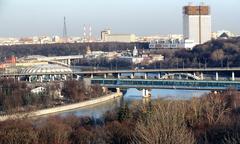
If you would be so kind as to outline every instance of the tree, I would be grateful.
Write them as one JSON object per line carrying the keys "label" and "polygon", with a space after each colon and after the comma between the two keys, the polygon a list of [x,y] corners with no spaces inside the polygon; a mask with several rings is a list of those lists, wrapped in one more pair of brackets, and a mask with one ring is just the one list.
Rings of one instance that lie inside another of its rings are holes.
{"label": "tree", "polygon": [[0,143],[3,144],[32,144],[32,143],[36,144],[38,143],[37,134],[34,129],[32,125],[32,123],[27,120],[21,121],[16,121],[8,120],[10,121],[2,122],[0,125],[1,130],[0,131]]}
{"label": "tree", "polygon": [[133,143],[138,143],[151,144],[155,143],[170,144],[191,144],[195,143],[195,139],[193,135],[189,130],[186,125],[185,122],[185,115],[186,111],[184,109],[184,104],[176,102],[171,102],[163,103],[159,102],[154,108],[153,111],[149,117],[142,119],[139,120],[136,126],[135,131],[136,134]]}
{"label": "tree", "polygon": [[39,144],[65,144],[69,142],[68,139],[70,135],[71,129],[70,127],[62,122],[60,118],[56,117],[55,117],[48,119],[38,130]]}
{"label": "tree", "polygon": [[128,106],[128,104],[125,104],[124,106],[119,109],[118,115],[118,119],[119,121],[123,121],[129,119],[131,117],[130,110]]}
{"label": "tree", "polygon": [[211,55],[211,59],[215,61],[220,61],[224,59],[224,51],[222,49],[218,49],[214,51]]}
{"label": "tree", "polygon": [[69,80],[64,82],[64,86],[62,90],[63,95],[70,100],[75,101],[80,101],[84,100],[86,96],[85,95],[86,90],[85,85],[83,81]]}

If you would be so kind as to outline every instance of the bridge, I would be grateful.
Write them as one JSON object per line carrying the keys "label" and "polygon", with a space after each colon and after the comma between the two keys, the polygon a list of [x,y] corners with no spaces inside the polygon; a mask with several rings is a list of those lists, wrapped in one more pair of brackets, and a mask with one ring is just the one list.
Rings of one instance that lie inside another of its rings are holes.
{"label": "bridge", "polygon": [[[98,84],[105,88],[119,88],[123,89],[128,88],[136,88],[143,89],[146,93],[143,95],[148,95],[147,89],[161,88],[162,89],[183,89],[206,90],[221,90],[229,88],[234,88],[240,91],[240,81],[239,77],[240,73],[240,68],[217,68],[195,69],[187,69],[149,69],[115,70],[111,70],[79,71],[64,72],[52,73],[34,73],[30,74],[18,73],[4,73],[0,74],[0,77],[11,77],[16,78],[20,81],[22,76],[30,82],[38,81],[42,82],[42,77],[50,77],[49,81],[60,80],[53,77],[63,77],[62,80],[65,80],[70,78],[83,79],[90,79],[90,84]],[[151,76],[150,74],[154,74],[156,76]],[[142,73],[142,76],[137,75]],[[129,76],[126,75],[129,74]]]}
{"label": "bridge", "polygon": [[77,74],[104,74],[121,73],[152,73],[161,72],[178,73],[182,73],[191,72],[189,73],[198,72],[232,72],[232,71],[236,72],[240,72],[240,67],[235,67],[237,68],[186,68],[168,69],[139,69],[121,70],[105,70],[101,71],[97,70],[92,71],[88,71],[74,72]]}
{"label": "bridge", "polygon": [[[196,68],[172,69],[137,69],[119,70],[98,70],[80,71],[74,71],[70,74],[81,75],[106,75],[116,74],[133,73],[131,74],[138,73],[193,73],[191,74],[198,73],[214,72],[217,74],[221,72],[240,72],[240,67],[238,68],[202,68],[198,69]],[[15,73],[0,73],[0,76],[16,76],[23,75],[25,74]],[[54,61],[53,59],[51,60],[51,58],[49,59],[42,58],[42,60],[49,61]],[[65,60],[64,57],[63,60]]]}
{"label": "bridge", "polygon": [[23,57],[18,60],[31,60],[44,61],[58,64],[63,65],[65,64],[65,66],[70,66],[71,64],[71,60],[78,60],[83,58],[83,55],[77,55],[61,56],[53,56],[47,57],[39,55],[33,55],[31,56]]}
{"label": "bridge", "polygon": [[72,55],[68,56],[61,56],[47,57],[42,57],[37,59],[37,60],[42,61],[51,61],[49,62],[53,61],[56,61],[61,62],[68,65],[69,67],[71,64],[71,60],[73,60],[82,59],[83,57],[83,55]]}
{"label": "bridge", "polygon": [[240,68],[199,68],[201,69],[193,68],[186,68],[182,69],[140,69],[120,70],[104,70],[98,71],[100,70],[86,71],[74,71],[74,74],[83,77],[89,76],[90,75],[92,79],[95,76],[99,76],[103,75],[104,78],[107,78],[107,76],[112,75],[115,77],[120,78],[125,74],[131,74],[130,77],[132,80],[135,76],[135,74],[139,73],[143,73],[144,75],[144,79],[147,79],[148,75],[149,74],[153,74],[151,73],[157,74],[157,78],[159,79],[163,78],[163,75],[167,76],[168,74],[168,77],[172,75],[176,75],[181,74],[179,75],[184,75],[187,77],[191,77],[196,80],[202,80],[206,79],[206,74],[210,75],[208,74],[214,75],[214,79],[218,81],[223,73],[228,73],[228,79],[231,79],[233,82],[236,78],[235,73],[240,74]]}
{"label": "bridge", "polygon": [[240,90],[240,81],[207,81],[187,80],[162,80],[150,79],[152,80],[146,79],[108,79],[98,78],[94,78],[90,80],[92,84],[97,84],[103,87],[104,88],[108,88],[113,89],[111,88],[120,89],[125,89],[132,88],[143,89],[143,97],[148,97],[149,95],[148,89],[179,89],[198,90],[213,90],[211,91],[225,90],[229,88],[233,88],[237,90]]}
{"label": "bridge", "polygon": [[184,89],[203,90],[223,90],[229,88],[235,88],[238,90],[240,90],[240,81],[205,81],[185,80],[158,80],[150,79],[152,80],[138,79],[106,79],[98,78],[94,78],[90,80],[92,84],[98,84],[104,87],[113,88],[145,88],[150,89],[148,88],[165,89]]}

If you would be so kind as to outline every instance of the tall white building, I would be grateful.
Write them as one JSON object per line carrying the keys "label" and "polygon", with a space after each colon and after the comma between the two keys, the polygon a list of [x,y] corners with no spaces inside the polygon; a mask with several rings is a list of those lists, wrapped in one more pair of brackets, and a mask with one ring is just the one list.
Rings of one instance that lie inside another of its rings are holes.
{"label": "tall white building", "polygon": [[202,4],[203,5],[197,6],[190,5],[183,7],[183,31],[184,39],[191,40],[192,40],[197,44],[201,44],[211,40],[211,22],[210,7]]}

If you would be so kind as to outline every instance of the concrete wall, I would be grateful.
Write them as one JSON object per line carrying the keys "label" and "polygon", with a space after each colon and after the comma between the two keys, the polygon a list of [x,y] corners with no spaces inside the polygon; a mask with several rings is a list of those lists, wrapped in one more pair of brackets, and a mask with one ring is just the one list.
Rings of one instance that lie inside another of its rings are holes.
{"label": "concrete wall", "polygon": [[122,93],[114,93],[112,94],[111,94],[94,99],[82,102],[76,103],[77,104],[72,104],[64,106],[62,106],[51,108],[40,110],[28,113],[18,114],[10,115],[0,116],[0,121],[4,121],[10,119],[24,118],[28,118],[37,117],[50,114],[57,113],[65,111],[67,111],[80,108],[104,102],[115,98],[118,97],[122,96]]}

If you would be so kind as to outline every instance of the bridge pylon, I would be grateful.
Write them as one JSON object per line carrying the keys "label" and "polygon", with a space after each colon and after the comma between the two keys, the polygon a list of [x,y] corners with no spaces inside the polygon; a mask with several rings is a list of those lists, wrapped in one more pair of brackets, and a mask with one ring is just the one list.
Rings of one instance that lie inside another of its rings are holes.
{"label": "bridge pylon", "polygon": [[144,89],[143,88],[142,93],[143,98],[147,98],[151,96],[151,95],[148,89]]}

